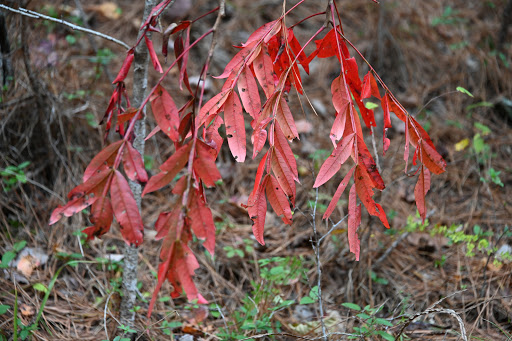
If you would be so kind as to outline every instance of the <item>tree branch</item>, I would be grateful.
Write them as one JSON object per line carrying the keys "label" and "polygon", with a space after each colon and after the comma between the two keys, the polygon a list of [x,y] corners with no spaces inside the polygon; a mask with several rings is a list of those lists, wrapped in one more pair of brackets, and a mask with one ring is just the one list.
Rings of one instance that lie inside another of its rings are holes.
{"label": "tree branch", "polygon": [[117,44],[122,46],[127,49],[130,49],[129,45],[120,40],[102,33],[76,25],[66,21],[48,16],[29,10],[22,8],[15,9],[4,5],[0,4],[0,9],[4,9],[22,15],[32,18],[37,19],[44,19],[50,21],[56,22],[69,27],[74,30],[84,32],[89,34],[94,35],[113,42]]}

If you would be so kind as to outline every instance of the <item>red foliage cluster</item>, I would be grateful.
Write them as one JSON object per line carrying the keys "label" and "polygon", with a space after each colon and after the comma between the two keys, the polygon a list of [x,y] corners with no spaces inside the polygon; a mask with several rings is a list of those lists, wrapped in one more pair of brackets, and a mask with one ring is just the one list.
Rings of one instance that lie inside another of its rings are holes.
{"label": "red foliage cluster", "polygon": [[[179,109],[161,82],[172,67],[178,65],[180,87],[183,83],[191,95],[196,96],[191,89],[186,69],[189,50],[211,30],[191,44],[190,37],[191,21],[186,21],[164,33],[163,55],[167,57],[167,43],[170,35],[176,35],[174,46],[176,60],[164,73],[140,108],[122,108],[121,97],[125,97],[129,107],[124,82],[133,61],[133,48],[129,51],[115,82],[116,86],[105,115],[107,134],[113,115],[117,116],[117,129],[122,139],[107,146],[91,161],[84,174],[83,183],[70,192],[68,204],[53,211],[50,224],[54,224],[63,216],[71,216],[92,204],[90,219],[93,225],[84,230],[90,239],[107,233],[115,215],[126,243],[138,246],[142,243],[143,223],[127,181],[118,169],[122,160],[127,178],[145,185],[143,195],[157,190],[171,183],[181,174],[172,191],[175,197],[169,211],[161,213],[155,225],[158,239],[163,239],[158,272],[158,283],[149,308],[150,314],[161,285],[167,279],[174,285],[173,298],[185,292],[189,300],[206,301],[198,292],[191,277],[199,264],[188,245],[193,233],[210,253],[214,254],[215,228],[211,211],[206,202],[204,187],[212,187],[222,178],[214,162],[224,140],[217,130],[224,123],[229,148],[236,161],[244,162],[246,155],[246,135],[244,111],[251,117],[253,159],[269,144],[258,166],[254,187],[246,206],[253,223],[253,232],[258,242],[264,245],[264,228],[268,202],[285,224],[291,224],[296,192],[295,182],[299,182],[296,161],[288,142],[299,138],[287,97],[291,89],[303,94],[300,66],[309,74],[309,64],[315,58],[338,58],[341,73],[331,84],[332,101],[336,114],[330,134],[334,150],[321,167],[314,184],[315,189],[330,180],[351,157],[354,164],[339,185],[323,217],[329,218],[352,177],[354,181],[349,191],[348,237],[351,251],[359,258],[360,243],[356,232],[361,221],[361,204],[357,204],[357,197],[370,214],[377,217],[389,228],[384,209],[373,200],[374,189],[383,190],[385,186],[374,160],[365,143],[360,117],[368,129],[376,126],[374,114],[362,101],[373,96],[380,100],[384,113],[383,154],[391,144],[385,133],[391,127],[390,112],[394,113],[406,126],[405,158],[407,172],[410,144],[414,147],[413,165],[419,164],[419,178],[415,190],[416,202],[421,216],[425,219],[425,196],[430,187],[430,172],[437,174],[444,172],[445,164],[426,132],[399,103],[372,68],[361,80],[355,58],[350,56],[347,44],[352,45],[344,36],[341,23],[328,31],[323,38],[315,41],[316,48],[308,57],[293,32],[293,27],[285,27],[285,12],[281,17],[260,27],[249,37],[218,78],[226,79],[221,91],[201,106],[202,94],[197,105],[193,99]],[[149,136],[161,131],[174,143],[175,151],[160,167],[160,172],[148,180],[141,156],[132,146],[134,124],[148,101],[158,126]],[[157,6],[142,27],[144,39],[156,72],[163,72],[152,43],[145,33],[156,30],[155,19],[170,0],[166,0]],[[331,5],[326,15],[332,23],[336,22],[336,7]],[[326,27],[322,26],[303,47],[313,41]],[[378,83],[385,92],[382,96]]]}

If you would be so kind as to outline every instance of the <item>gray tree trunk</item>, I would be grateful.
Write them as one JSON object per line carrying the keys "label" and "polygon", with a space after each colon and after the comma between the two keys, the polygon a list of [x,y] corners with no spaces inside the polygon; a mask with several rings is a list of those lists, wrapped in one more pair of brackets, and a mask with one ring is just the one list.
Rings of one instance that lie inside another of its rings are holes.
{"label": "gray tree trunk", "polygon": [[[138,250],[136,247],[126,246],[124,253],[123,284],[123,294],[120,311],[120,320],[123,325],[133,327],[135,316],[134,308],[136,300],[137,288],[137,278]],[[133,65],[134,67],[132,103],[132,107],[139,107],[147,94],[147,79],[149,60],[149,56],[148,51],[143,41],[135,48]],[[145,119],[141,119],[135,123],[134,132],[135,137],[133,142],[133,146],[143,157],[145,143],[144,139],[146,134],[145,129]],[[140,184],[130,181],[129,183],[140,212],[141,208],[141,197],[142,189]],[[157,0],[145,0],[145,8],[142,22],[144,22],[154,6]],[[145,116],[145,107],[143,111]]]}

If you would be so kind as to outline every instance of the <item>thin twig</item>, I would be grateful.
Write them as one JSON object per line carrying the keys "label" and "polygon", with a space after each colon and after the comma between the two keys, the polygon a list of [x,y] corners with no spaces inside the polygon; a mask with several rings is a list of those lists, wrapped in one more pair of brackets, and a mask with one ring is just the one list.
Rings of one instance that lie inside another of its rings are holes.
{"label": "thin twig", "polygon": [[433,313],[444,313],[449,314],[455,317],[458,321],[461,332],[461,336],[464,341],[467,341],[466,330],[463,322],[459,315],[452,309],[436,308],[434,307],[436,306],[446,299],[463,292],[468,289],[457,291],[437,301],[424,311],[416,314],[412,315],[406,323],[402,327],[398,334],[395,338],[395,341],[399,339],[405,329],[412,321],[421,316],[426,315]]}
{"label": "thin twig", "polygon": [[61,19],[57,19],[49,16],[44,15],[40,13],[29,10],[22,8],[15,9],[4,5],[0,4],[0,8],[32,18],[37,19],[44,19],[50,21],[56,22],[69,27],[74,30],[80,31],[97,36],[115,43],[122,46],[127,49],[130,49],[129,45],[128,45],[122,41],[115,38],[91,29],[88,29],[71,23]]}
{"label": "thin twig", "polygon": [[327,341],[326,329],[323,316],[324,316],[322,296],[321,285],[321,274],[320,248],[320,240],[318,237],[316,225],[316,212],[318,200],[318,188],[316,188],[315,197],[315,202],[313,207],[312,220],[312,224],[314,236],[313,235],[314,241],[313,248],[315,255],[316,259],[317,273],[318,301],[319,309],[320,320],[322,329],[322,334],[324,341]]}
{"label": "thin twig", "polygon": [[345,220],[347,217],[348,219],[348,214],[347,214],[335,224],[332,226],[330,230],[319,239],[319,243],[337,228],[339,224]]}

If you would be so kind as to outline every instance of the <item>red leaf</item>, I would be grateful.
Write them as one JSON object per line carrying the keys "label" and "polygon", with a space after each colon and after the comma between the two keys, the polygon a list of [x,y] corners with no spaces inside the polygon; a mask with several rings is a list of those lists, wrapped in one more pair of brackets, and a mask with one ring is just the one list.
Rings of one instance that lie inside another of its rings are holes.
{"label": "red leaf", "polygon": [[207,115],[215,115],[220,109],[228,98],[231,92],[229,88],[216,95],[212,98],[205,104],[201,107],[200,112],[196,119],[196,125],[199,126],[203,124],[206,120]]}
{"label": "red leaf", "polygon": [[429,170],[422,166],[420,174],[414,191],[417,208],[419,213],[422,218],[422,222],[424,223],[426,218],[426,208],[425,197],[430,188],[430,184],[431,176]]}
{"label": "red leaf", "polygon": [[347,108],[350,103],[350,95],[348,92],[348,88],[345,83],[344,74],[339,74],[341,75],[334,79],[331,85],[331,89],[333,104],[337,113],[340,114],[345,113]]}
{"label": "red leaf", "polygon": [[345,131],[346,121],[348,113],[348,107],[347,105],[347,109],[345,112],[339,113],[337,111],[336,116],[334,122],[332,126],[330,134],[330,138],[335,148],[337,144],[341,138],[342,138]]}
{"label": "red leaf", "polygon": [[368,71],[368,72],[364,77],[363,81],[363,85],[361,95],[361,99],[364,99],[369,98],[373,95],[375,97],[379,99],[381,98],[378,88],[377,84],[373,75],[372,71]]}
{"label": "red leaf", "polygon": [[165,186],[171,182],[183,167],[187,164],[190,151],[192,144],[188,142],[188,144],[180,148],[159,167],[162,172],[150,178],[143,191],[142,196],[146,194],[157,190]]}
{"label": "red leaf", "polygon": [[288,197],[293,205],[295,205],[296,187],[293,178],[293,174],[287,163],[286,158],[282,155],[278,149],[274,149],[271,161],[271,168],[274,173],[276,178],[284,192]]}
{"label": "red leaf", "polygon": [[356,257],[356,261],[359,261],[360,247],[360,241],[358,237],[357,230],[361,222],[361,206],[357,204],[357,198],[356,193],[355,184],[350,188],[349,199],[349,203],[348,226],[348,234],[349,246],[350,252],[354,253]]}
{"label": "red leaf", "polygon": [[279,31],[281,27],[281,20],[275,20],[261,26],[255,31],[251,34],[246,42],[243,46],[245,47],[255,42],[259,44],[262,39],[266,43],[271,39],[273,35]]}
{"label": "red leaf", "polygon": [[173,263],[167,276],[168,280],[173,284],[174,290],[171,294],[171,297],[179,297],[184,290],[190,303],[195,301],[199,304],[206,304],[208,303],[203,296],[199,294],[195,285],[191,277],[195,274],[195,270],[200,267],[197,260],[188,246],[182,242],[176,245],[173,257]]}
{"label": "red leaf", "polygon": [[216,182],[222,178],[216,166],[215,161],[216,150],[207,145],[203,142],[197,139],[196,146],[197,155],[194,161],[193,166],[194,170],[204,183],[208,187],[214,187]]}
{"label": "red leaf", "polygon": [[320,169],[317,177],[313,187],[316,188],[320,186],[332,178],[341,167],[341,166],[348,158],[351,154],[353,147],[355,134],[352,134],[342,139],[332,153],[324,162]]}
{"label": "red leaf", "polygon": [[199,191],[196,191],[188,213],[191,221],[191,228],[197,238],[205,241],[202,245],[211,253],[209,254],[214,255],[215,249],[215,234],[216,230],[211,210],[207,205],[203,196]]}
{"label": "red leaf", "polygon": [[132,181],[136,181],[140,183],[146,183],[148,180],[148,176],[146,172],[144,164],[143,159],[138,151],[128,142],[125,146],[122,157],[125,172]]}
{"label": "red leaf", "polygon": [[275,212],[282,220],[286,224],[290,225],[292,222],[292,215],[289,203],[287,198],[277,180],[270,174],[269,180],[266,181],[266,193],[268,200]]}
{"label": "red leaf", "polygon": [[253,146],[253,154],[252,158],[254,159],[259,152],[260,152],[264,145],[266,141],[267,137],[267,133],[266,129],[260,129],[258,130],[254,130],[252,135],[251,138]]}
{"label": "red leaf", "polygon": [[169,93],[159,84],[156,88],[151,97],[151,108],[156,121],[161,130],[174,142],[178,141],[179,134],[178,129],[180,121],[178,109]]}
{"label": "red leaf", "polygon": [[348,173],[346,174],[344,178],[340,183],[327,209],[322,218],[323,219],[328,219],[334,210],[340,198],[348,184],[354,172],[355,168],[356,167],[352,167]]}
{"label": "red leaf", "polygon": [[100,237],[109,231],[111,225],[113,220],[113,212],[111,203],[108,197],[99,197],[93,204],[91,210],[91,214],[89,218],[93,226],[88,227],[81,231],[87,234],[87,240],[91,240],[95,237]]}
{"label": "red leaf", "polygon": [[421,151],[421,159],[422,163],[426,165],[434,174],[440,174],[445,171],[446,163],[440,154],[436,150],[434,145],[426,131],[425,131],[413,117],[408,117],[409,133],[411,143],[416,147],[420,143]]}
{"label": "red leaf", "polygon": [[378,216],[376,204],[372,197],[374,194],[373,190],[374,186],[373,182],[365,168],[358,165],[355,171],[355,182],[357,193],[361,201],[366,208],[369,213],[374,216]]}
{"label": "red leaf", "polygon": [[381,105],[383,110],[384,123],[383,130],[383,156],[386,153],[390,145],[390,140],[387,136],[387,132],[388,128],[391,128],[391,124],[389,108],[389,97],[387,93],[382,97],[381,101]]}
{"label": "red leaf", "polygon": [[294,155],[288,141],[284,135],[278,124],[276,124],[274,130],[274,136],[275,134],[274,143],[274,148],[276,148],[284,158],[288,167],[291,171],[293,176],[293,180],[299,182],[298,173],[295,156]]}
{"label": "red leaf", "polygon": [[[256,175],[255,180],[255,182],[251,196],[254,196],[259,188],[260,183],[263,176],[263,173],[266,165],[268,153],[268,151],[267,151],[262,158],[258,166]],[[250,205],[254,204],[249,201],[249,205]]]}
{"label": "red leaf", "polygon": [[276,112],[276,119],[278,123],[284,134],[288,140],[293,140],[294,138],[298,138],[298,134],[296,126],[292,115],[289,107],[284,98],[281,98],[279,105]]}
{"label": "red leaf", "polygon": [[259,82],[267,98],[271,97],[275,90],[275,80],[276,76],[273,67],[272,61],[265,48],[263,48],[259,54],[255,59],[253,63],[254,71]]}
{"label": "red leaf", "polygon": [[387,220],[387,217],[385,212],[380,204],[376,204],[376,206],[378,210],[378,216],[381,221],[385,227],[389,229],[390,227],[390,226]]}
{"label": "red leaf", "polygon": [[158,59],[158,57],[153,46],[153,42],[148,38],[146,34],[145,33],[144,37],[150,56],[153,66],[156,71],[160,73],[163,73],[163,70]]}
{"label": "red leaf", "polygon": [[410,136],[408,127],[409,125],[409,116],[406,116],[405,123],[405,138],[404,157],[405,163],[406,163],[404,172],[407,173],[408,167],[409,154],[409,150]]}
{"label": "red leaf", "polygon": [[245,125],[240,101],[236,92],[232,92],[224,104],[224,118],[228,143],[231,153],[237,162],[244,162],[246,155],[246,136]]}
{"label": "red leaf", "polygon": [[[257,45],[255,42],[252,44],[248,44],[234,56],[226,66],[224,72],[220,75],[212,78],[222,79],[227,77],[231,74],[236,74],[239,70],[244,64],[244,60],[248,57],[251,52],[253,52],[253,48]],[[257,56],[252,56],[255,57]]]}
{"label": "red leaf", "polygon": [[[193,92],[190,86],[189,81],[188,74],[186,68],[188,62],[189,52],[186,52],[177,62],[180,73],[180,77],[179,81],[180,89],[182,89],[182,83],[184,83],[189,91],[189,93],[193,95]],[[180,56],[189,45],[190,27],[187,31],[186,35],[185,46],[181,35],[177,37],[174,43],[174,48],[176,59]]]}
{"label": "red leaf", "polygon": [[83,177],[83,183],[87,182],[94,174],[97,174],[104,170],[108,167],[113,165],[119,149],[124,142],[124,140],[120,140],[109,145],[99,152],[91,161],[85,171]]}
{"label": "red leaf", "polygon": [[[315,41],[317,48],[308,58],[310,62],[314,57],[318,56],[318,58],[327,58],[335,56],[339,59],[338,46],[339,42],[343,55],[344,56],[348,56],[348,50],[345,44],[342,40],[342,37],[338,35],[338,43],[336,37],[335,29],[331,29],[324,37],[323,39]],[[337,28],[339,29],[339,25]]]}
{"label": "red leaf", "polygon": [[213,120],[213,122],[209,124],[206,130],[205,137],[205,142],[210,146],[216,150],[217,154],[220,152],[223,143],[223,139],[219,133],[218,130],[223,123],[223,119],[219,116],[217,115]]}
{"label": "red leaf", "polygon": [[357,139],[358,165],[364,165],[365,169],[369,176],[373,185],[371,186],[380,190],[384,190],[385,186],[384,182],[377,168],[376,164],[365,143],[363,139],[358,136]]}
{"label": "red leaf", "polygon": [[110,190],[112,203],[114,214],[121,227],[121,232],[126,243],[130,245],[139,246],[143,240],[143,225],[138,206],[135,200],[132,192],[126,180],[120,172],[116,170],[114,178],[113,178]]}
{"label": "red leaf", "polygon": [[132,64],[134,57],[134,52],[133,50],[129,50],[127,56],[124,61],[118,74],[114,81],[111,83],[114,84],[123,81],[127,76]]}
{"label": "red leaf", "polygon": [[250,217],[253,222],[252,230],[254,235],[256,239],[261,245],[265,245],[263,236],[264,234],[264,228],[267,209],[267,203],[265,197],[265,193],[264,189],[268,180],[268,174],[258,188],[255,194],[254,191],[249,198],[249,204],[247,208]]}
{"label": "red leaf", "polygon": [[249,68],[245,68],[241,73],[237,84],[241,100],[245,109],[251,116],[254,120],[257,117],[261,109],[261,103],[257,85],[256,80],[252,72]]}
{"label": "red leaf", "polygon": [[68,195],[68,199],[70,199],[64,206],[60,206],[53,211],[51,215],[49,225],[53,225],[64,216],[69,217],[76,213],[80,212],[87,207],[94,203],[98,198],[102,196],[104,188],[109,182],[110,176],[112,172],[110,168],[105,168],[92,175],[87,181],[74,188]]}
{"label": "red leaf", "polygon": [[307,74],[309,74],[309,62],[304,51],[300,52],[302,48],[302,47],[299,42],[295,36],[293,32],[293,29],[289,28],[288,31],[288,40],[291,48],[295,56],[299,55],[298,56],[298,60],[301,64]]}

